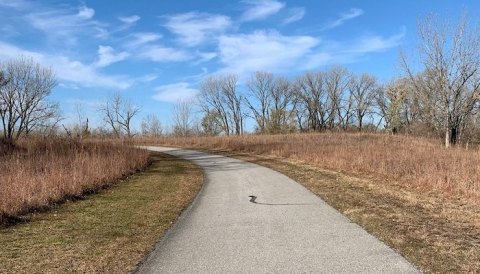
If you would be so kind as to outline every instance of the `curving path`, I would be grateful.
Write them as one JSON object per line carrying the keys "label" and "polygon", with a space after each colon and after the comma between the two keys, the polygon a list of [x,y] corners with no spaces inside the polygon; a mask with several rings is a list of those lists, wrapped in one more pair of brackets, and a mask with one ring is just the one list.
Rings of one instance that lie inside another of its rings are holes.
{"label": "curving path", "polygon": [[419,271],[393,250],[342,215],[304,187],[280,173],[261,166],[236,159],[189,150],[159,147],[146,147],[150,150],[163,152],[189,160],[203,168],[205,173],[205,185],[190,208],[184,212],[178,221],[159,243],[155,249],[138,269],[138,273],[388,273],[418,273]]}

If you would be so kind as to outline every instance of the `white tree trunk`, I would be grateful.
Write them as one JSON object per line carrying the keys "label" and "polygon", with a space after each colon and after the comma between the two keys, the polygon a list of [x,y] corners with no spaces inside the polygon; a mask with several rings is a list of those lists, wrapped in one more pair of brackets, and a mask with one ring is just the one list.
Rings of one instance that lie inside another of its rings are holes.
{"label": "white tree trunk", "polygon": [[445,147],[448,148],[450,147],[450,129],[447,128],[446,130],[445,137]]}

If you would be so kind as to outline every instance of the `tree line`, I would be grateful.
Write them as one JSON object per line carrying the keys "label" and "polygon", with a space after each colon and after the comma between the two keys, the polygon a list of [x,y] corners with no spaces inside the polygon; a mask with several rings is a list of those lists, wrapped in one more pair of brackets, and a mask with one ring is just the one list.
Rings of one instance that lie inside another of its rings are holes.
{"label": "tree line", "polygon": [[206,77],[200,85],[199,101],[204,114],[202,121],[203,132],[209,135],[238,135],[242,134],[245,118],[249,117],[255,120],[255,131],[259,133],[283,133],[295,131],[356,130],[379,130],[394,133],[404,133],[433,136],[444,136],[447,147],[460,141],[467,142],[475,137],[479,137],[480,122],[478,113],[480,94],[480,34],[477,29],[468,27],[466,16],[463,16],[457,25],[451,25],[432,16],[424,20],[419,26],[419,49],[416,58],[417,62],[412,62],[402,53],[400,57],[403,74],[387,83],[380,83],[376,77],[367,73],[355,74],[340,66],[317,72],[307,72],[297,78],[289,79],[266,72],[255,72],[246,83],[246,88],[240,92],[238,85],[238,77],[234,75],[219,75]]}
{"label": "tree line", "polygon": [[[257,71],[241,82],[236,74],[207,76],[199,85],[199,94],[195,101],[201,113],[201,120],[195,123],[193,103],[181,102],[174,107],[171,133],[178,136],[201,135],[240,135],[245,133],[246,122],[250,119],[254,124],[254,132],[262,134],[276,134],[296,132],[347,131],[378,131],[442,137],[447,147],[460,142],[467,142],[480,138],[480,118],[478,113],[480,96],[480,32],[468,25],[467,17],[463,16],[457,25],[445,23],[436,17],[429,17],[419,24],[417,53],[413,59],[404,54],[400,54],[400,63],[403,73],[390,81],[382,83],[373,75],[366,73],[354,73],[341,65],[318,71],[311,71],[294,78],[288,78],[263,71]],[[68,136],[88,136],[92,134],[88,120],[79,114],[77,124],[72,127],[63,126],[58,104],[47,99],[52,89],[58,84],[52,69],[43,67],[26,57],[21,57],[0,63],[0,101],[1,141],[12,142],[20,137],[33,133],[48,134],[58,132],[60,123]],[[117,93],[103,103],[98,109],[106,126],[97,130],[97,134],[119,137],[132,137],[138,133],[133,130],[133,119],[138,115],[140,108]],[[141,123],[141,135],[158,136],[164,133],[159,118],[152,114],[145,117]]]}
{"label": "tree line", "polygon": [[[252,74],[246,85],[246,90],[240,91],[238,87],[238,77],[234,75],[224,75],[210,76],[203,81],[200,87],[199,102],[204,114],[202,121],[202,128],[205,133],[211,135],[226,134],[224,135],[242,134],[245,119],[249,117],[255,121],[255,132],[273,134],[300,131],[348,130],[356,128],[360,131],[364,129],[366,116],[371,115],[373,120],[377,118],[372,115],[380,113],[375,113],[375,101],[381,93],[382,87],[374,76],[367,74],[355,75],[343,67],[337,66],[325,71],[308,72],[292,80],[267,72],[259,71]],[[379,116],[378,125],[384,118]]]}

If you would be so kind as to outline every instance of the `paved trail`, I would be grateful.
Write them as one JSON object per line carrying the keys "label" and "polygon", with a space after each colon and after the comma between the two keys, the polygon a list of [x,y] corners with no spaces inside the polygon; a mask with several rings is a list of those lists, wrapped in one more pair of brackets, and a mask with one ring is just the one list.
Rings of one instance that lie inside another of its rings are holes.
{"label": "paved trail", "polygon": [[188,150],[157,147],[149,147],[150,150],[160,151],[189,160],[203,168],[206,176],[204,188],[191,207],[183,215],[161,241],[139,269],[138,273],[418,273],[418,271],[402,257],[377,239],[349,220],[302,186],[285,176],[270,169],[240,160]]}

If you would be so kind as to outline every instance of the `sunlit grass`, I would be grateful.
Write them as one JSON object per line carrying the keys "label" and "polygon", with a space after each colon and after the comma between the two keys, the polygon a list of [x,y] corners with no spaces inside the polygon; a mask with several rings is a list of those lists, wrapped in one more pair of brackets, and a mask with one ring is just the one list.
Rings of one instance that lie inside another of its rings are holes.
{"label": "sunlit grass", "polygon": [[112,183],[116,180],[145,167],[148,162],[148,152],[135,148],[131,145],[120,141],[104,140],[83,140],[47,138],[20,140],[14,149],[0,155],[0,220],[18,216],[31,210],[46,207],[70,197],[78,197],[85,193],[92,192]]}

